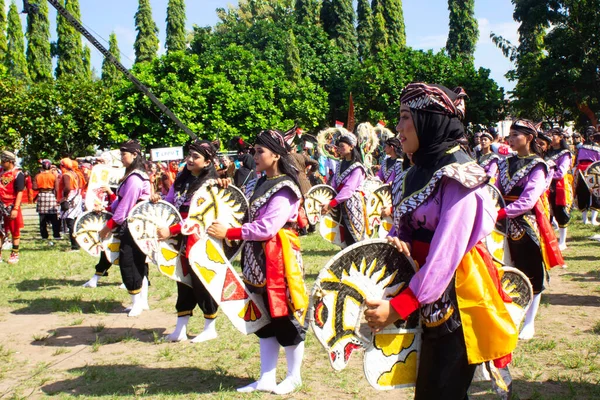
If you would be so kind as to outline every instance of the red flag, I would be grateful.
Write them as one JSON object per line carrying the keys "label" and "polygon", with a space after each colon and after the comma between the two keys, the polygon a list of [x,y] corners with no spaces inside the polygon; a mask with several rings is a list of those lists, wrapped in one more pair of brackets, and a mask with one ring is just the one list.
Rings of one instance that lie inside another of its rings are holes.
{"label": "red flag", "polygon": [[349,98],[349,105],[347,123],[347,129],[348,131],[353,132],[355,124],[354,107],[352,93],[350,93]]}
{"label": "red flag", "polygon": [[340,121],[336,120],[335,122],[335,126],[336,128],[340,128],[344,126],[344,123]]}

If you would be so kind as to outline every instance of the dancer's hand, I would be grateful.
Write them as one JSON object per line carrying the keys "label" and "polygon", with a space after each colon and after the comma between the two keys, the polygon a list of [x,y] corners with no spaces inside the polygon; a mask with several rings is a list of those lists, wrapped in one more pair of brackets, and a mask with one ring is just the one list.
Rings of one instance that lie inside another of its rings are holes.
{"label": "dancer's hand", "polygon": [[379,332],[388,325],[400,319],[400,316],[391,305],[389,301],[385,300],[375,300],[377,299],[369,300],[368,298],[365,302],[367,308],[364,313],[369,327],[375,332]]}
{"label": "dancer's hand", "polygon": [[171,236],[169,228],[165,227],[157,227],[157,238],[160,240],[165,240],[169,238]]}
{"label": "dancer's hand", "polygon": [[98,233],[99,237],[101,240],[105,240],[109,235],[111,231],[111,229],[107,226],[109,225],[105,225]]}
{"label": "dancer's hand", "polygon": [[18,210],[13,208],[11,211],[9,219],[10,218],[11,220],[15,220],[18,216]]}
{"label": "dancer's hand", "polygon": [[109,186],[105,185],[101,187],[100,186],[100,191],[101,190],[109,196],[111,196],[113,194],[112,190]]}
{"label": "dancer's hand", "polygon": [[390,207],[383,207],[381,212],[381,216],[383,217],[387,217],[391,216],[392,212],[392,208]]}
{"label": "dancer's hand", "polygon": [[325,215],[331,211],[331,206],[330,208],[329,204],[323,204],[321,208],[321,214],[324,215]]}
{"label": "dancer's hand", "polygon": [[157,193],[155,193],[151,195],[150,200],[151,203],[156,203],[162,199],[161,195]]}
{"label": "dancer's hand", "polygon": [[219,221],[214,221],[211,225],[207,230],[207,233],[211,236],[217,239],[225,239],[227,234],[227,230],[228,228],[226,225]]}
{"label": "dancer's hand", "polygon": [[229,178],[218,178],[217,181],[218,186],[223,188],[227,188],[231,183],[231,179]]}
{"label": "dancer's hand", "polygon": [[399,238],[395,237],[388,236],[387,238],[388,242],[395,246],[401,254],[402,253],[406,255],[406,256],[410,256],[411,250],[410,244],[407,243],[400,240]]}

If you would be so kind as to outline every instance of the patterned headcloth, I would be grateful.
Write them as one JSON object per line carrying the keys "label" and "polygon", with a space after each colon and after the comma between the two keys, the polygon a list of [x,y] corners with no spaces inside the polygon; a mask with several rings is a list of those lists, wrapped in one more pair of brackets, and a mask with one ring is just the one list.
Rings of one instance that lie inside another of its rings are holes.
{"label": "patterned headcloth", "polygon": [[264,130],[259,133],[254,144],[262,146],[268,149],[274,153],[282,156],[288,154],[289,150],[289,147],[286,142],[282,133],[276,130],[268,129],[270,130]]}
{"label": "patterned headcloth", "polygon": [[16,156],[14,153],[5,150],[0,153],[0,157],[3,161],[4,160],[15,162],[16,160]]}
{"label": "patterned headcloth", "polygon": [[487,138],[491,141],[492,141],[493,143],[494,139],[492,135],[492,134],[486,131],[485,132],[481,132],[480,135],[481,138]]}
{"label": "patterned headcloth", "polygon": [[202,155],[205,160],[209,160],[215,163],[215,159],[217,155],[217,151],[211,142],[206,140],[196,140],[190,145],[189,150],[191,151],[195,151]]}
{"label": "patterned headcloth", "polygon": [[46,170],[50,170],[52,165],[51,161],[47,159],[42,159],[44,160],[41,160],[42,169]]}
{"label": "patterned headcloth", "polygon": [[551,131],[547,131],[549,132],[538,133],[538,138],[543,140],[549,144],[553,143],[552,142],[551,133]]}
{"label": "patterned headcloth", "polygon": [[510,128],[510,129],[524,134],[532,135],[536,138],[538,133],[536,125],[532,121],[524,119],[514,119]]}
{"label": "patterned headcloth", "polygon": [[548,131],[547,134],[551,136],[556,135],[563,137],[567,136],[566,135],[566,133],[563,129],[556,127],[558,128],[553,128]]}
{"label": "patterned headcloth", "polygon": [[452,90],[440,85],[433,85],[422,83],[413,83],[406,86],[402,92],[401,97],[401,103],[406,105],[412,109],[444,114],[457,117],[462,120],[465,115],[465,99],[467,95],[463,88],[458,87]]}
{"label": "patterned headcloth", "polygon": [[348,131],[342,132],[344,131],[342,131],[340,136],[337,141],[336,145],[340,143],[345,143],[353,147],[356,147],[357,143],[357,137],[352,133]]}
{"label": "patterned headcloth", "polygon": [[141,154],[141,146],[140,144],[137,140],[131,139],[121,145],[120,150],[121,151],[128,152],[134,154],[134,153]]}
{"label": "patterned headcloth", "polygon": [[388,139],[387,139],[385,143],[390,146],[395,148],[396,149],[400,149],[401,147],[401,143],[399,139],[395,137],[393,137]]}

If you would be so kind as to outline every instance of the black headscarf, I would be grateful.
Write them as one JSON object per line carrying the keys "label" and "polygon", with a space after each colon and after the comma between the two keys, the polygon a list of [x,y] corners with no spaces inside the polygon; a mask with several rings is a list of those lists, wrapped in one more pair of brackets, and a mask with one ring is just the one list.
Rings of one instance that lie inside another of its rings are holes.
{"label": "black headscarf", "polygon": [[136,153],[141,155],[141,147],[140,143],[136,140],[134,139],[130,139],[123,143],[120,148],[120,151],[123,151],[128,152],[133,154]]}
{"label": "black headscarf", "polygon": [[205,140],[196,140],[190,144],[189,149],[190,151],[194,151],[202,155],[205,159],[211,161],[214,165],[217,154],[217,152],[211,141]]}
{"label": "black headscarf", "polygon": [[286,142],[282,133],[276,130],[269,129],[271,130],[264,130],[259,133],[256,138],[255,145],[260,145],[281,156],[287,155],[289,153],[290,149],[289,145]]}

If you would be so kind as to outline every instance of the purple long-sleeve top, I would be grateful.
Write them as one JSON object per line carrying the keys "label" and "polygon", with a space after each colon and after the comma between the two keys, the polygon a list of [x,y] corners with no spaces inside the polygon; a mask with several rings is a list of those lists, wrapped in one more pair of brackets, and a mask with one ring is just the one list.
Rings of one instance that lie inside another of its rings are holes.
{"label": "purple long-sleeve top", "polygon": [[111,205],[111,210],[113,213],[112,219],[116,224],[121,225],[127,218],[131,209],[133,208],[138,201],[149,200],[151,192],[150,182],[147,180],[143,180],[138,174],[131,174],[126,180],[123,185],[120,186],[117,193],[117,198]]}
{"label": "purple long-sleeve top", "polygon": [[552,180],[558,181],[562,179],[567,173],[571,167],[572,157],[570,152],[567,152],[561,156],[555,161],[556,167],[553,173]]}
{"label": "purple long-sleeve top", "polygon": [[243,240],[258,241],[264,241],[269,240],[275,236],[279,230],[283,228],[288,221],[296,221],[298,217],[298,211],[300,204],[300,200],[289,187],[284,187],[271,196],[266,204],[259,208],[252,222],[243,224],[241,234]]}
{"label": "purple long-sleeve top", "polygon": [[[547,175],[545,167],[541,162],[533,168],[528,175],[520,179],[515,186],[523,188],[522,192],[518,199],[505,207],[506,215],[509,218],[515,218],[533,209],[535,205],[541,196],[546,190],[548,186]],[[500,183],[500,179],[498,179],[495,184],[505,196],[506,195]]]}
{"label": "purple long-sleeve top", "polygon": [[[335,174],[332,180],[331,185],[334,189],[338,190],[338,193],[334,200],[337,204],[341,204],[350,198],[356,190],[361,187],[365,179],[365,174],[362,168],[355,168],[346,178],[343,182],[337,182],[338,178],[338,174]],[[343,185],[340,190],[339,186]]]}
{"label": "purple long-sleeve top", "polygon": [[412,236],[414,231],[421,227],[434,233],[425,262],[411,280],[409,286],[420,304],[430,304],[439,299],[451,281],[458,266],[466,253],[470,251],[478,242],[491,233],[495,224],[497,214],[489,194],[484,187],[469,189],[451,178],[443,177],[438,188],[427,201],[420,205],[410,214],[403,217],[397,236],[402,240],[408,243],[412,243]]}
{"label": "purple long-sleeve top", "polygon": [[497,179],[498,173],[498,159],[493,159],[484,167],[483,167],[486,173],[486,175],[492,179]]}
{"label": "purple long-sleeve top", "polygon": [[578,151],[577,158],[577,162],[583,161],[584,160],[588,160],[592,162],[600,161],[600,152],[595,150],[589,149],[585,147],[582,146]]}
{"label": "purple long-sleeve top", "polygon": [[[387,179],[385,178],[383,168],[380,168],[376,175],[384,184],[390,184],[394,181],[395,177],[395,168],[394,170],[395,165],[393,163],[390,168],[391,170],[388,178]],[[382,162],[387,162],[387,159]]]}

